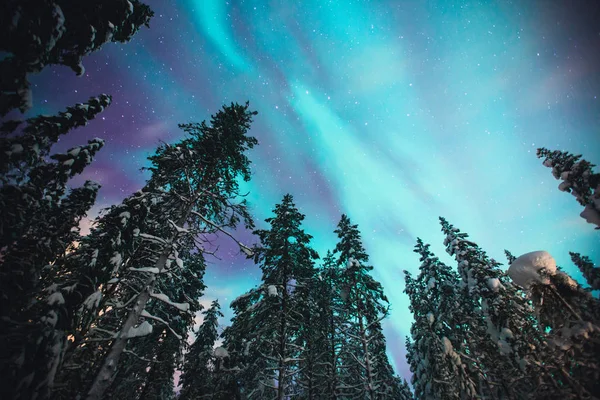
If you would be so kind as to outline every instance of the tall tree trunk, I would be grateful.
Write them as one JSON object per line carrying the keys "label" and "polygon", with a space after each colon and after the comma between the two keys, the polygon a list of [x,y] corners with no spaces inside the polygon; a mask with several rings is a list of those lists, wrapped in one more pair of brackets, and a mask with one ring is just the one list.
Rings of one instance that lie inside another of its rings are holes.
{"label": "tall tree trunk", "polygon": [[[125,349],[128,339],[127,335],[130,329],[136,325],[150,298],[155,283],[157,274],[153,273],[147,280],[144,290],[139,294],[136,302],[132,309],[129,313],[126,321],[117,335],[108,354],[105,358],[102,366],[94,379],[92,386],[87,395],[87,400],[100,400],[113,381],[120,357]],[[165,267],[169,256],[172,250],[172,246],[168,246],[164,250],[155,264],[159,274]],[[183,226],[183,225],[191,213],[194,201],[187,208],[186,212],[177,222],[177,226]],[[176,240],[178,233],[175,233],[172,243]]]}
{"label": "tall tree trunk", "polygon": [[[87,396],[87,400],[100,400],[113,381],[120,357],[125,349],[128,339],[127,335],[130,329],[134,327],[137,323],[150,298],[150,294],[156,281],[155,273],[147,281],[145,288],[138,298],[126,321],[117,335],[108,354],[105,358],[102,366],[96,376]],[[158,266],[162,261],[163,268],[168,256],[166,250],[155,264],[161,271],[163,269]]]}

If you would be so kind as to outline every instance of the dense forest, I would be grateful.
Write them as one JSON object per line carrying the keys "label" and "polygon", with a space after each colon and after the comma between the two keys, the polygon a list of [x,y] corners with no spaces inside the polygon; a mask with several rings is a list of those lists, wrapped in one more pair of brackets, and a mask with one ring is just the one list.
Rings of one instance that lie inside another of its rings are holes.
{"label": "dense forest", "polygon": [[[405,286],[414,320],[406,342],[407,360],[413,374],[410,384],[395,373],[387,354],[382,324],[391,312],[384,286],[374,278],[359,226],[343,214],[334,228],[338,244],[325,254],[318,255],[302,225],[305,217],[287,193],[265,221],[268,229],[255,229],[254,218],[238,183],[251,180],[251,150],[260,143],[250,133],[255,112],[248,103],[225,105],[207,121],[180,125],[182,140],[160,145],[149,159],[149,178],[143,188],[102,212],[88,235],[81,235],[79,224],[96,201],[99,184],[89,181],[80,187],[69,187],[70,178],[82,173],[105,143],[98,138],[59,154],[51,151],[61,136],[90,123],[112,103],[110,95],[101,94],[55,115],[3,121],[0,130],[0,388],[3,399],[334,399],[593,399],[600,393],[600,303],[591,290],[600,290],[600,270],[585,255],[571,253],[572,262],[581,270],[590,287],[584,288],[558,267],[550,254],[541,250],[516,257],[506,250],[508,270],[489,256],[475,242],[444,218],[439,218],[447,252],[456,260],[456,267],[443,264],[420,238],[414,248],[421,261],[418,275],[405,274]],[[85,56],[111,42],[126,42],[154,16],[150,8],[136,0],[113,0],[100,7],[73,1],[32,1],[9,1],[0,17],[0,49],[10,55],[0,60],[0,113],[4,116],[26,111],[32,102],[28,75],[54,64],[66,65],[81,75]],[[230,303],[235,315],[228,326],[220,327],[221,305],[217,300],[204,310],[199,302],[206,288],[203,282],[210,241],[220,234],[238,244],[241,256],[252,260],[262,271],[261,282]],[[539,149],[537,155],[560,183],[559,190],[572,194],[583,208],[581,216],[600,230],[600,174],[593,171],[594,165],[568,152]],[[235,238],[238,226],[252,230],[259,243],[249,247]],[[194,317],[202,312],[203,324],[194,332]],[[179,387],[175,387],[175,374],[181,374]]]}

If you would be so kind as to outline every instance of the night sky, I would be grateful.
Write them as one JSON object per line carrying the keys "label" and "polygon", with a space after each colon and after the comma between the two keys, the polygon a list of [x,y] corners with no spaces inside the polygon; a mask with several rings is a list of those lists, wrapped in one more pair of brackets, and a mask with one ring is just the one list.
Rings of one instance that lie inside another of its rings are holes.
{"label": "night sky", "polygon": [[[404,340],[411,323],[401,270],[418,271],[418,256],[412,252],[417,236],[430,243],[440,259],[451,263],[443,248],[438,216],[444,216],[501,263],[505,247],[516,255],[535,250],[548,250],[563,268],[581,281],[581,275],[569,261],[568,251],[581,252],[600,262],[599,233],[578,216],[582,209],[573,197],[557,190],[558,183],[535,155],[537,146],[580,153],[591,162],[600,165],[600,7],[592,1],[375,1],[273,0],[269,1],[145,0],[156,11],[150,29],[143,28],[129,44],[109,44],[83,61],[87,71],[80,79],[65,67],[49,68],[33,78],[34,109],[28,114],[53,113],[103,92],[113,96],[113,105],[87,126],[64,137],[55,150],[60,151],[97,136],[108,141],[94,162],[72,185],[91,179],[102,184],[99,199],[90,216],[139,189],[148,176],[139,170],[160,141],[175,141],[183,136],[176,123],[203,121],[226,103],[248,101],[258,113],[251,132],[261,143],[249,155],[253,162],[253,180],[244,186],[259,228],[285,193],[292,193],[301,212],[306,213],[305,230],[314,236],[313,245],[322,255],[335,244],[334,228],[343,212],[358,223],[377,278],[383,283],[393,308],[385,329],[390,351],[399,375],[410,376],[404,357]],[[205,281],[208,287],[203,304],[217,297],[224,306],[259,282],[260,270],[224,238],[218,260],[211,258]],[[246,244],[256,241],[248,232],[237,232]]]}

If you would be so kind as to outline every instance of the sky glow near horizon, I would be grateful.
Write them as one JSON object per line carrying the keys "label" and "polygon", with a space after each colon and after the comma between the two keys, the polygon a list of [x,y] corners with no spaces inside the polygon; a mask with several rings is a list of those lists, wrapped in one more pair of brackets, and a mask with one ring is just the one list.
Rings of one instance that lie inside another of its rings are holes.
{"label": "sky glow near horizon", "polygon": [[[401,270],[418,271],[418,256],[411,251],[420,236],[444,262],[456,266],[444,252],[438,217],[442,215],[503,264],[505,247],[516,255],[540,249],[549,251],[563,268],[581,281],[581,275],[569,261],[568,251],[582,252],[600,263],[599,233],[578,216],[582,209],[573,197],[557,190],[558,183],[535,155],[537,146],[572,151],[600,165],[600,29],[590,24],[600,14],[592,2],[575,1],[569,10],[560,8],[557,1],[516,2],[390,1],[233,1],[203,0],[145,1],[156,11],[150,29],[142,29],[128,45],[108,45],[83,61],[87,71],[81,79],[65,68],[51,68],[33,78],[34,113],[52,113],[100,93],[113,94],[113,105],[86,127],[63,138],[56,151],[80,144],[96,135],[108,141],[95,161],[73,185],[92,178],[103,185],[93,214],[140,188],[147,176],[138,171],[160,140],[173,141],[182,137],[176,123],[202,121],[226,103],[250,101],[251,108],[258,111],[251,132],[261,144],[248,154],[253,162],[253,181],[244,185],[259,229],[286,192],[293,194],[298,207],[306,216],[304,227],[314,238],[314,247],[323,256],[336,242],[333,232],[342,212],[358,224],[377,279],[382,282],[393,308],[385,326],[388,348],[399,374],[410,376],[404,357],[404,340],[411,323]],[[225,309],[233,299],[259,282],[260,269],[240,254],[231,243],[223,239],[219,260],[209,260],[205,305],[217,297]],[[237,233],[247,244],[255,241],[247,231]]]}

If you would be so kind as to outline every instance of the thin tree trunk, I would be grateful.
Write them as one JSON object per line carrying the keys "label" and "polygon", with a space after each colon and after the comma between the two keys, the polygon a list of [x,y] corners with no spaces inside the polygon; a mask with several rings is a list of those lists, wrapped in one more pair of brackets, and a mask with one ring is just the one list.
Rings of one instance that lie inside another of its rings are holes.
{"label": "thin tree trunk", "polygon": [[[128,339],[127,335],[130,329],[136,325],[150,298],[156,279],[156,274],[153,273],[147,280],[144,290],[139,294],[136,302],[132,309],[129,313],[126,321],[117,335],[108,354],[105,358],[103,364],[95,378],[91,388],[88,393],[86,400],[99,400],[103,398],[105,392],[109,388],[113,381],[120,357],[125,349]],[[169,256],[172,250],[171,245],[163,250],[163,252],[154,265],[160,273],[165,267]],[[182,226],[190,215],[194,202],[192,202],[188,207],[185,213],[177,222],[177,226]],[[177,232],[174,239],[177,239]]]}
{"label": "thin tree trunk", "polygon": [[[113,381],[120,357],[125,349],[128,339],[127,334],[137,323],[150,298],[150,294],[154,286],[156,278],[154,273],[148,280],[144,291],[139,295],[135,305],[129,314],[126,321],[114,341],[108,354],[105,358],[102,366],[95,378],[91,388],[88,393],[87,400],[100,400]],[[157,262],[157,267],[161,261],[164,265],[168,256],[165,251],[161,256]],[[159,270],[163,269],[159,267]]]}

